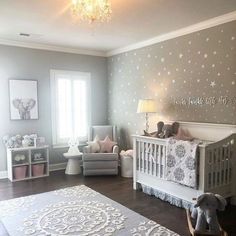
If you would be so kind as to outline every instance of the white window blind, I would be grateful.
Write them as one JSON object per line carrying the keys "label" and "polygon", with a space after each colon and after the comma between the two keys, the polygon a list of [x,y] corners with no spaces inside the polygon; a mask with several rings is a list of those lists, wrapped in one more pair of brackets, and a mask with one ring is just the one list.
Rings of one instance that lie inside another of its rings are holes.
{"label": "white window blind", "polygon": [[79,140],[83,140],[87,139],[87,129],[90,123],[90,106],[89,108],[90,100],[90,74],[88,73],[65,71],[51,70],[51,78],[52,112],[52,120],[53,144],[58,145],[67,143],[70,138],[78,138]]}

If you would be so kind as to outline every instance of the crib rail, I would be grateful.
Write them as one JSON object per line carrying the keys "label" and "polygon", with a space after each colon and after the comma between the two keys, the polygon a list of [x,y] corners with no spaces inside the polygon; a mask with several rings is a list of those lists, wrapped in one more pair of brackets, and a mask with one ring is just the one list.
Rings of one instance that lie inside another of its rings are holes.
{"label": "crib rail", "polygon": [[236,149],[236,134],[233,134],[220,141],[207,145],[205,149],[205,176],[204,187],[205,191],[211,191],[214,189],[221,188],[225,186],[233,185],[233,180],[235,173],[232,172],[235,170],[235,166],[236,156],[235,157]]}
{"label": "crib rail", "polygon": [[166,156],[166,141],[162,139],[160,139],[148,137],[136,136],[135,141],[136,171],[160,178],[161,179],[165,179]]}
{"label": "crib rail", "polygon": [[[236,188],[235,184],[236,174],[235,172],[236,168],[236,134],[231,134],[231,135],[219,141],[208,144],[200,145],[199,150],[200,155],[199,158],[198,185],[198,193],[205,192],[211,192],[218,193],[226,197],[236,194]],[[143,177],[142,173],[146,176],[154,177],[153,180],[158,179],[166,181],[166,183],[171,182],[166,180],[167,148],[167,143],[165,139],[159,139],[150,137],[134,135],[133,137],[134,143],[134,189],[137,189],[137,177],[138,181],[142,181],[139,176],[139,172]]]}

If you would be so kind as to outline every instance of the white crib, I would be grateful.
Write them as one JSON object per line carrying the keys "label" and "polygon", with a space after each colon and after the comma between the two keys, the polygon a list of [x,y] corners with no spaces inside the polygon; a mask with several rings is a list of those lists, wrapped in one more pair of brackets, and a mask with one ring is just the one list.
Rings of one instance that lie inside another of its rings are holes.
{"label": "white crib", "polygon": [[161,139],[143,136],[135,135],[133,137],[134,158],[133,161],[134,172],[133,181],[133,188],[136,189],[141,185],[144,192],[155,195],[160,198],[178,206],[188,208],[201,193],[208,192],[217,193],[225,197],[231,197],[232,204],[236,203],[236,134],[236,126],[230,125],[209,124],[197,123],[180,122],[180,126],[184,129],[187,129],[193,136],[203,140],[212,140],[210,141],[203,141],[203,143],[199,145],[199,158],[198,181],[198,188],[195,189],[166,180],[166,159],[167,142],[165,139]]}

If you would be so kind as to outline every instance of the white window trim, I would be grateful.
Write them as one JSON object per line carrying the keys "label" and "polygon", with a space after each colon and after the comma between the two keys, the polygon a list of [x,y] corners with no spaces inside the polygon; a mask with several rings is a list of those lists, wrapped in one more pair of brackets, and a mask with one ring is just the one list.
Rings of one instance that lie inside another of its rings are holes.
{"label": "white window trim", "polygon": [[[58,139],[57,133],[58,134],[57,119],[56,104],[57,104],[56,97],[57,99],[56,92],[57,94],[56,85],[56,75],[59,74],[67,74],[81,76],[85,76],[87,81],[88,87],[87,91],[88,95],[87,100],[88,122],[88,126],[92,125],[91,124],[91,73],[85,72],[74,71],[62,70],[52,70],[54,69],[50,70],[50,81],[51,101],[51,111],[52,131],[52,140],[53,146],[54,146],[58,147],[68,145],[65,143],[61,143]],[[78,141],[86,141],[88,137],[84,137]]]}

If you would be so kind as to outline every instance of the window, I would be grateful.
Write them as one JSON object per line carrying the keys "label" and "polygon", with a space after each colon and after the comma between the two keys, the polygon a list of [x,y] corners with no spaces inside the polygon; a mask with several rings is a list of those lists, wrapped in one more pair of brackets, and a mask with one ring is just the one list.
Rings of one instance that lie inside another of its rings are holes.
{"label": "window", "polygon": [[90,73],[86,73],[69,71],[65,71],[51,70],[51,90],[52,112],[52,121],[53,143],[55,145],[66,144],[70,138],[77,138],[81,141],[87,139],[87,129],[90,123],[90,111],[89,107],[90,93]]}

